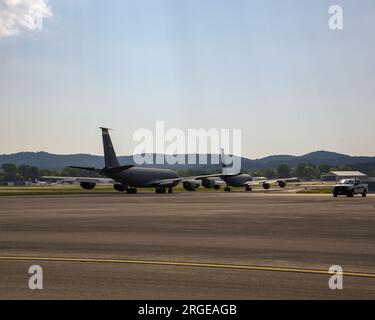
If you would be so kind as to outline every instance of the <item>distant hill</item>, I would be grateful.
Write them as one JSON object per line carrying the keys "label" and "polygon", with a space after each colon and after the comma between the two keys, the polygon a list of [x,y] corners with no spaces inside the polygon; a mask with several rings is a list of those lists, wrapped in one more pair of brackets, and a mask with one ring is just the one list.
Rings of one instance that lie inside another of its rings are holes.
{"label": "distant hill", "polygon": [[103,157],[94,155],[84,154],[60,155],[53,154],[45,152],[22,152],[13,154],[5,155],[0,155],[0,165],[4,163],[12,163],[18,165],[30,165],[45,169],[61,169],[68,166],[72,165],[97,166],[101,167],[103,162]]}
{"label": "distant hill", "polygon": [[[301,163],[309,163],[317,165],[324,165],[339,166],[375,162],[375,157],[361,156],[353,156],[325,151],[316,151],[302,156],[280,155],[275,155],[253,160],[245,158],[241,159],[243,170],[258,170],[264,168],[275,168],[282,163],[294,167]],[[4,163],[13,163],[17,165],[31,165],[46,169],[61,169],[70,165],[85,166],[91,166],[101,168],[104,166],[104,158],[100,156],[85,154],[59,155],[45,152],[22,152],[18,153],[6,155],[0,155],[0,165]],[[166,165],[159,165],[156,167],[173,168],[177,170],[186,169],[204,170],[211,171],[219,169],[219,165],[179,165],[174,166]],[[123,156],[118,158],[122,164],[129,164],[133,163],[133,156]],[[209,163],[212,156],[208,155]]]}
{"label": "distant hill", "polygon": [[254,160],[252,164],[260,168],[276,168],[280,164],[287,164],[291,167],[294,167],[301,163],[310,163],[316,165],[324,165],[339,166],[356,164],[367,163],[375,161],[375,157],[363,156],[350,156],[348,155],[325,151],[317,151],[300,156],[282,155],[276,155],[267,157],[260,159]]}

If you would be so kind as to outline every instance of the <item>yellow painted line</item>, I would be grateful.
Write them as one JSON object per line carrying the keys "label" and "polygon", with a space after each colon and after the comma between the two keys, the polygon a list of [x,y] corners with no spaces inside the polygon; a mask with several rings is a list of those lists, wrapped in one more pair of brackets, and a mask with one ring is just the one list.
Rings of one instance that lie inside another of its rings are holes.
{"label": "yellow painted line", "polygon": [[[160,266],[169,266],[192,267],[227,269],[246,270],[258,271],[281,272],[326,275],[331,276],[328,270],[316,269],[295,268],[267,266],[245,265],[226,264],[204,263],[186,262],[162,261],[140,260],[131,260],[109,259],[81,258],[48,257],[36,257],[14,256],[0,256],[0,261],[35,261],[58,262],[96,263],[121,264],[157,265]],[[375,273],[353,272],[347,272],[343,271],[342,276],[352,277],[375,278]]]}

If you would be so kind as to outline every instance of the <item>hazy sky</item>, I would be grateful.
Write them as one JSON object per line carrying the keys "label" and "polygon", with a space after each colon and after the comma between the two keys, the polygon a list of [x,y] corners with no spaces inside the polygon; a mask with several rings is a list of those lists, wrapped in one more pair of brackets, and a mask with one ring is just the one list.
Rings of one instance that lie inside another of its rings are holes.
{"label": "hazy sky", "polygon": [[[274,154],[302,154],[321,149],[356,155],[375,155],[375,0],[328,1],[324,0],[257,0],[49,0],[50,12],[45,0],[36,1],[38,9],[45,17],[42,31],[21,21],[9,23],[5,6],[12,10],[8,0],[0,0],[0,153],[41,150],[56,153],[87,153],[102,154],[99,125],[115,128],[113,139],[119,155],[131,154],[135,145],[132,139],[133,131],[143,127],[153,129],[156,120],[165,120],[167,128],[242,128],[242,155],[253,158]],[[333,31],[328,28],[328,9],[333,3],[344,7],[344,31]],[[27,5],[30,0],[20,0]]]}

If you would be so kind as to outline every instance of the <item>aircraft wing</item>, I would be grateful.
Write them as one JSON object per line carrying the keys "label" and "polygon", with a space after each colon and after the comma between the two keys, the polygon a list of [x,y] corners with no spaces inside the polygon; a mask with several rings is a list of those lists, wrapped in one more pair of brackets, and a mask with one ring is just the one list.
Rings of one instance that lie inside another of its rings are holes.
{"label": "aircraft wing", "polygon": [[75,183],[73,182],[85,183],[108,184],[118,184],[117,182],[112,179],[108,178],[103,178],[83,177],[73,177],[53,176],[44,176],[40,178],[44,179],[42,180],[59,181],[57,182]]}
{"label": "aircraft wing", "polygon": [[233,174],[228,174],[219,173],[215,174],[205,175],[198,176],[184,177],[183,180],[202,180],[208,178],[219,178],[232,176],[236,176],[240,174],[241,173]]}
{"label": "aircraft wing", "polygon": [[182,181],[184,179],[182,178],[175,178],[173,179],[167,179],[154,181],[153,184],[157,184],[161,186],[169,186],[175,184],[173,183],[178,183]]}
{"label": "aircraft wing", "polygon": [[265,181],[269,183],[273,184],[271,183],[287,182],[297,182],[301,181],[299,179],[294,177],[295,178],[287,178],[275,179],[267,180]]}
{"label": "aircraft wing", "polygon": [[245,183],[246,185],[251,186],[257,185],[265,183],[271,184],[288,183],[293,182],[297,182],[301,181],[299,179],[295,177],[291,178],[271,179],[264,179],[264,177],[253,177],[253,180]]}
{"label": "aircraft wing", "polygon": [[216,173],[218,174],[202,175],[198,176],[182,177],[170,179],[158,180],[152,182],[152,184],[157,184],[161,186],[168,186],[173,184],[177,182],[181,182],[195,180],[202,180],[208,178],[220,178],[226,176],[235,176],[239,174],[227,175],[225,175],[221,173]]}

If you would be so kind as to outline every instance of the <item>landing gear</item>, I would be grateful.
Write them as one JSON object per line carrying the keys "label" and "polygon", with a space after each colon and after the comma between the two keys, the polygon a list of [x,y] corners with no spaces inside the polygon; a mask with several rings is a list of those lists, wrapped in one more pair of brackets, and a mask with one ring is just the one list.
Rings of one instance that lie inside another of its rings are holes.
{"label": "landing gear", "polygon": [[232,189],[228,186],[226,186],[224,190],[226,192],[230,192],[231,190]]}
{"label": "landing gear", "polygon": [[171,188],[168,188],[168,193],[171,194],[173,193],[173,188],[169,187]]}
{"label": "landing gear", "polygon": [[158,194],[165,194],[166,193],[166,189],[162,187],[157,187],[159,188],[156,188],[155,192]]}
{"label": "landing gear", "polygon": [[250,187],[246,187],[245,191],[247,192],[251,192],[252,190],[252,188]]}
{"label": "landing gear", "polygon": [[135,188],[128,188],[126,191],[127,194],[137,194],[137,189]]}
{"label": "landing gear", "polygon": [[120,192],[124,192],[128,189],[127,188],[126,186],[121,184],[120,185],[116,185],[116,184],[112,187],[114,187],[114,189]]}

